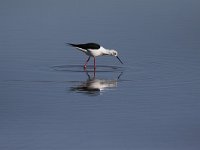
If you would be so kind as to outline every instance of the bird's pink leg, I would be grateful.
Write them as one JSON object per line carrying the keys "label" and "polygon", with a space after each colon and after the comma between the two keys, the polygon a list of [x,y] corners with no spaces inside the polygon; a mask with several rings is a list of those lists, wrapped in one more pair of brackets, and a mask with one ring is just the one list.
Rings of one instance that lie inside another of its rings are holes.
{"label": "bird's pink leg", "polygon": [[94,56],[94,71],[96,68],[96,60]]}
{"label": "bird's pink leg", "polygon": [[87,62],[88,63],[90,59],[90,55],[89,57],[86,62],[85,61],[84,68],[88,67],[87,66]]}

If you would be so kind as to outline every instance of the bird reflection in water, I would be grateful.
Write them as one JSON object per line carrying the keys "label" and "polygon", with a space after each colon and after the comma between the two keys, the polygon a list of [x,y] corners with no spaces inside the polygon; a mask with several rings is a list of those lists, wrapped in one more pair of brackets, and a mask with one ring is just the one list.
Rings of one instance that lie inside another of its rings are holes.
{"label": "bird reflection in water", "polygon": [[87,70],[84,70],[87,76],[88,77],[86,81],[81,82],[81,84],[74,86],[70,88],[70,91],[73,91],[79,93],[83,93],[89,95],[94,95],[94,96],[102,94],[103,91],[109,90],[117,87],[117,83],[119,80],[122,74],[122,72],[119,74],[117,78],[112,80],[102,79],[97,79],[95,74],[95,70],[94,69],[94,73],[92,78]]}

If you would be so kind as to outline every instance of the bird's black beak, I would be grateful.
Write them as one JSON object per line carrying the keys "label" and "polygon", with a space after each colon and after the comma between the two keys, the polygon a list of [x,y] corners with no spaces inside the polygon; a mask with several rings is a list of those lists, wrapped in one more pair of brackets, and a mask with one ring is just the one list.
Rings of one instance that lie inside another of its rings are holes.
{"label": "bird's black beak", "polygon": [[122,65],[123,63],[117,55],[116,57],[120,62]]}

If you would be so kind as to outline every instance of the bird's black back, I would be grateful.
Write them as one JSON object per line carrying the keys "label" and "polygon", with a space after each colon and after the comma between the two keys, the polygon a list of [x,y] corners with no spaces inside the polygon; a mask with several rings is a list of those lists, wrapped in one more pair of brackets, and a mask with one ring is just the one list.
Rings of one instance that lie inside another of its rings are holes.
{"label": "bird's black back", "polygon": [[67,43],[70,45],[74,47],[82,48],[83,49],[87,49],[85,50],[90,49],[99,49],[100,47],[100,45],[96,43],[92,43],[80,44],[75,44]]}

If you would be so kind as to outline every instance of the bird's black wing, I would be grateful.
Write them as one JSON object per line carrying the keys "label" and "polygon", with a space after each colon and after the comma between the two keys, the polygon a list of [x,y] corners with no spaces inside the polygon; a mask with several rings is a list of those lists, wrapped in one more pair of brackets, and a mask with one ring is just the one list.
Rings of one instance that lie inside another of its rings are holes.
{"label": "bird's black wing", "polygon": [[99,49],[100,47],[100,45],[96,43],[92,43],[80,44],[75,44],[67,43],[70,45],[74,47],[80,48],[83,49],[87,49],[85,50],[90,49]]}

